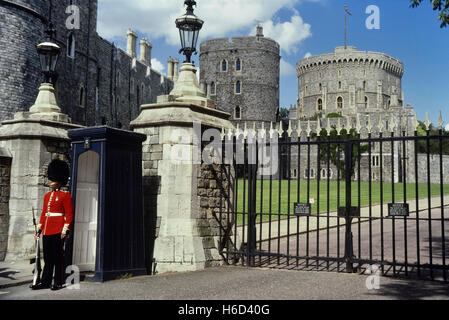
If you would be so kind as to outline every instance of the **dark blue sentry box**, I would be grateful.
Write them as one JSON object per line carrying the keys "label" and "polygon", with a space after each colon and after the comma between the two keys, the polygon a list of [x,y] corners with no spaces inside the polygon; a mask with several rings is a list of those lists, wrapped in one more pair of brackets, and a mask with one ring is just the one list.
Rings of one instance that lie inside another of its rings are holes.
{"label": "dark blue sentry box", "polygon": [[72,141],[72,151],[70,192],[73,198],[75,216],[73,224],[73,236],[68,247],[66,263],[77,266],[80,271],[89,273],[94,272],[94,276],[85,280],[102,281],[116,279],[122,276],[146,274],[144,251],[144,232],[142,186],[142,142],[146,140],[146,135],[104,126],[70,130],[67,133]]}

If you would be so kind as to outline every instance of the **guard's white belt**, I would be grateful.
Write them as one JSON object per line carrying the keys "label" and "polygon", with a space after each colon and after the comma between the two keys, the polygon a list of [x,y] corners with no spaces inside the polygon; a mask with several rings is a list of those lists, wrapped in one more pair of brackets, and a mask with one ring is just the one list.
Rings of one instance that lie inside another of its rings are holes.
{"label": "guard's white belt", "polygon": [[45,216],[50,217],[64,216],[64,214],[62,213],[46,213]]}

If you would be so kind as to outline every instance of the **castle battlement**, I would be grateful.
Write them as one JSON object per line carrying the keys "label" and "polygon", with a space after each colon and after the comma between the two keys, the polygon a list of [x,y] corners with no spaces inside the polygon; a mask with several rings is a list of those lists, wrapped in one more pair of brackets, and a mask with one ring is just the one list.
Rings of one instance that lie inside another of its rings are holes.
{"label": "castle battlement", "polygon": [[312,70],[318,69],[324,67],[334,66],[337,67],[348,64],[353,65],[358,65],[371,68],[376,68],[388,71],[399,77],[402,77],[404,72],[404,64],[399,60],[384,53],[371,51],[360,51],[355,47],[336,47],[334,52],[310,57],[300,60],[297,64],[297,70],[298,76]]}

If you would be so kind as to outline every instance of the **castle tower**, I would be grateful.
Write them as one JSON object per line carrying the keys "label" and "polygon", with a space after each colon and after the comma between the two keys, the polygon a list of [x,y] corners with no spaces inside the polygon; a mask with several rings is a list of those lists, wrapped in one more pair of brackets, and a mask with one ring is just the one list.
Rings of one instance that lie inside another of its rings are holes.
{"label": "castle tower", "polygon": [[369,112],[373,113],[390,109],[392,103],[396,106],[402,106],[402,77],[405,69],[402,62],[383,53],[375,52],[358,51],[355,47],[348,46],[347,48],[337,47],[333,53],[318,55],[300,60],[297,64],[298,88],[298,95],[299,109],[302,110],[300,117],[307,118],[319,113],[323,114],[336,113],[349,116],[353,116],[360,112]]}
{"label": "castle tower", "polygon": [[233,123],[260,121],[268,122],[275,121],[279,103],[280,50],[279,44],[271,39],[264,37],[262,27],[258,27],[256,36],[228,38],[214,39],[203,42],[200,47],[200,82],[206,90],[206,95],[216,102],[217,108],[231,114]]}
{"label": "castle tower", "polygon": [[[0,40],[0,70],[5,72],[9,76],[0,78],[0,121],[11,119],[16,112],[27,111],[35,101],[42,78],[36,45],[43,40],[49,14],[49,1],[39,0],[11,0],[0,3],[0,27],[3,35]],[[94,91],[88,90],[95,81],[96,68],[89,66],[90,74],[87,70],[88,66],[88,55],[92,60],[92,50],[96,33],[97,7],[97,0],[79,0],[75,2],[76,7],[74,11],[70,10],[68,1],[58,1],[52,0],[52,21],[56,30],[55,41],[62,49],[57,68],[59,76],[55,88],[58,101],[63,113],[69,114],[74,122],[83,123],[86,116],[90,116],[84,106],[80,106],[80,100],[72,98],[79,96],[81,86],[88,98],[87,103],[94,103]],[[20,41],[11,41],[14,39],[20,39]],[[76,16],[75,20],[71,19]]]}
{"label": "castle tower", "polygon": [[[0,78],[0,121],[13,118],[14,113],[21,111],[27,111],[34,102],[36,98],[41,80],[41,75],[39,59],[36,50],[36,46],[43,37],[43,32],[45,23],[48,16],[48,6],[47,1],[28,1],[12,0],[12,1],[0,3],[0,30],[2,30],[2,35],[0,38],[0,71],[2,75]],[[20,41],[13,41],[13,39],[20,39]]]}

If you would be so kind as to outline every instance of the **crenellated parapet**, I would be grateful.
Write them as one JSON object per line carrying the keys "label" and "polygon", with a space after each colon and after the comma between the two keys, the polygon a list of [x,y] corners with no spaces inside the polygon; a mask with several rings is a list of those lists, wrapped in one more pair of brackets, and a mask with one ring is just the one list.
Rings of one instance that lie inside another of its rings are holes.
{"label": "crenellated parapet", "polygon": [[347,50],[342,47],[337,47],[333,53],[323,54],[302,59],[297,64],[297,75],[299,76],[308,72],[318,70],[322,68],[326,68],[333,67],[337,68],[344,67],[350,68],[351,67],[361,66],[373,69],[376,68],[393,73],[398,77],[402,77],[404,73],[404,66],[402,62],[384,53],[368,51],[359,51],[354,47],[347,47]]}

